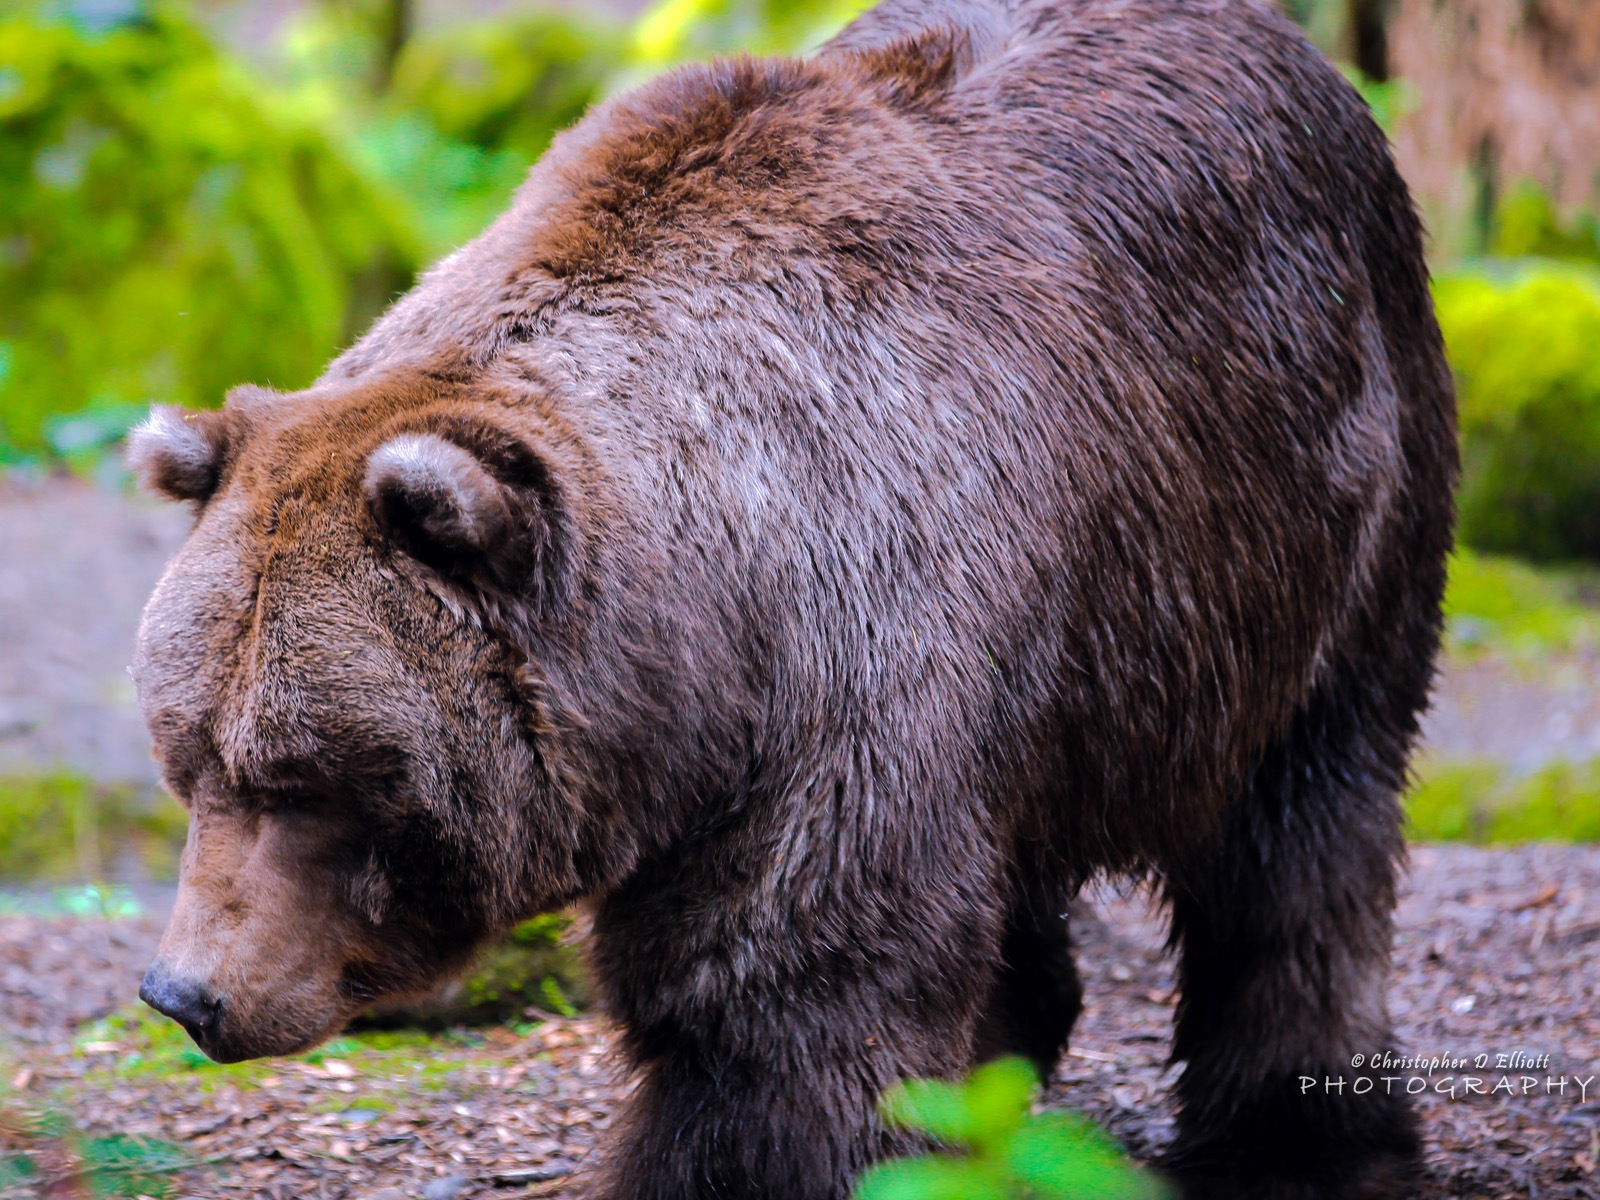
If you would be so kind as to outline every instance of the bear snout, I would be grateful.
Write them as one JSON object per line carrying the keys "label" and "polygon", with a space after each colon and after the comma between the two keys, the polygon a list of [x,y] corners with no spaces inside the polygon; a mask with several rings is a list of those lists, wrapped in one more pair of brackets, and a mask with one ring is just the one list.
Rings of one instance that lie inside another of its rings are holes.
{"label": "bear snout", "polygon": [[163,960],[157,959],[146,972],[139,993],[140,998],[152,1008],[180,1024],[202,1050],[214,1057],[210,1047],[216,1043],[224,1002],[201,981],[175,974]]}

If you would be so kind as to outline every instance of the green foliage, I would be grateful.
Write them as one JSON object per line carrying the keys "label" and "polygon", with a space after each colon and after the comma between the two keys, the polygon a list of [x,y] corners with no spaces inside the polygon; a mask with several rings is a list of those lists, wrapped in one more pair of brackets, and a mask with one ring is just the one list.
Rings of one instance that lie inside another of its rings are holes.
{"label": "green foliage", "polygon": [[[337,145],[312,113],[296,107],[216,51],[193,25],[164,4],[128,4],[124,19],[93,24],[82,16],[102,10],[85,1],[75,5],[29,3],[0,17],[0,433],[0,455],[38,454],[52,439],[63,455],[115,436],[149,400],[216,404],[226,388],[245,379],[293,388],[309,382],[332,351],[371,314],[360,280],[392,279],[410,257],[406,214]],[[52,415],[89,410],[89,425],[52,422]]]}
{"label": "green foliage", "polygon": [[677,63],[733,53],[771,54],[802,52],[815,48],[860,12],[872,6],[873,0],[657,0],[633,26],[622,71],[612,80],[610,91],[616,91]]}
{"label": "green foliage", "polygon": [[1462,841],[1484,844],[1506,844],[1540,840],[1600,843],[1600,759],[1581,763],[1555,762],[1529,775],[1515,778],[1496,763],[1477,761],[1422,764],[1417,782],[1406,801],[1409,836],[1415,840]]}
{"label": "green foliage", "polygon": [[556,131],[576,120],[600,95],[690,57],[735,50],[778,51],[813,45],[862,6],[855,0],[665,0],[646,12],[631,31],[554,10],[430,31],[401,45],[386,38],[382,4],[307,5],[286,41],[282,77],[273,83],[216,49],[173,0],[25,0],[0,16],[0,463],[44,457],[91,466],[153,400],[209,406],[240,381],[299,388],[398,291],[419,264],[470,239],[500,210]]}
{"label": "green foliage", "polygon": [[1436,305],[1458,382],[1464,476],[1459,497],[1461,540],[1476,548],[1546,561],[1579,558],[1600,562],[1600,306],[1600,271],[1547,264],[1520,269],[1506,278],[1473,271],[1440,279],[1435,288]]}
{"label": "green foliage", "polygon": [[458,26],[411,42],[402,53],[384,106],[393,113],[413,113],[429,121],[438,132],[459,142],[517,153],[526,164],[540,157],[555,132],[577,120],[596,96],[604,75],[620,54],[621,33],[610,27],[586,23],[560,12],[528,13],[512,21]]}
{"label": "green foliage", "polygon": [[[778,53],[808,48],[823,40],[865,5],[855,0],[663,0],[644,13],[630,30],[554,11],[453,27],[416,38],[401,51],[390,87],[372,114],[354,132],[366,165],[414,203],[417,228],[429,256],[448,251],[474,235],[506,206],[515,188],[557,132],[575,122],[596,101],[684,61],[735,52]],[[310,38],[326,60],[332,37]]]}
{"label": "green foliage", "polygon": [[158,878],[174,878],[187,824],[185,813],[168,796],[145,796],[133,788],[96,785],[76,775],[62,773],[42,776],[0,777],[0,879],[27,882],[104,879],[121,854],[137,854],[146,870]]}
{"label": "green foliage", "polygon": [[541,156],[555,133],[575,122],[599,96],[602,83],[620,59],[621,31],[558,12],[534,12],[510,20],[457,26],[413,40],[401,52],[390,87],[374,114],[356,132],[363,161],[411,203],[427,255],[444,253],[475,235],[506,206],[531,164]]}
{"label": "green foliage", "polygon": [[1565,218],[1556,211],[1547,194],[1533,184],[1525,184],[1510,191],[1495,207],[1489,250],[1493,255],[1506,258],[1543,258],[1600,266],[1600,213],[1580,212]]}
{"label": "green foliage", "polygon": [[1452,558],[1444,605],[1450,653],[1468,658],[1490,652],[1517,659],[1529,659],[1556,653],[1600,647],[1600,575],[1592,570],[1536,568],[1509,558],[1479,554],[1461,547]]}
{"label": "green foliage", "polygon": [[1360,94],[1371,110],[1374,118],[1385,131],[1392,134],[1395,124],[1414,104],[1416,98],[1404,79],[1393,79],[1381,81],[1370,78],[1357,68],[1347,64],[1340,64],[1340,70]]}
{"label": "green foliage", "polygon": [[887,1093],[882,1104],[883,1119],[893,1127],[927,1135],[963,1153],[936,1153],[878,1164],[858,1182],[853,1200],[1105,1200],[1166,1195],[1157,1179],[1137,1168],[1091,1123],[1065,1113],[1030,1114],[1037,1082],[1033,1067],[1021,1059],[998,1060],[978,1068],[963,1082],[909,1081]]}

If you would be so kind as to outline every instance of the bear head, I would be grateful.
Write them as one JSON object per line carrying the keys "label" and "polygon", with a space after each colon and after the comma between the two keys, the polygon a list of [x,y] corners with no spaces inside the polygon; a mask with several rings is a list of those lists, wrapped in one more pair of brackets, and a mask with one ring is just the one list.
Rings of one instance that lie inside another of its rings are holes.
{"label": "bear head", "polygon": [[482,941],[530,914],[568,902],[582,891],[579,822],[556,796],[537,745],[542,679],[526,654],[530,645],[559,640],[575,602],[574,540],[559,449],[535,411],[483,385],[416,373],[287,396],[243,387],[217,412],[158,409],[130,436],[130,460],[148,490],[192,504],[197,523],[147,605],[132,673],[166,784],[191,815],[176,906],[140,995],[184,1026],[217,1061],[298,1052],[327,1037],[375,999],[423,990],[460,965]]}

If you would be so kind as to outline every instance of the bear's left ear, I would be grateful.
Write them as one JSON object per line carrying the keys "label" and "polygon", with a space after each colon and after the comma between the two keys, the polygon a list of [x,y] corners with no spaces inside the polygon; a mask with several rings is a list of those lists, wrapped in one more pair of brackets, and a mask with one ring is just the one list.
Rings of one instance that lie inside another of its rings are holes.
{"label": "bear's left ear", "polygon": [[437,434],[413,432],[396,435],[373,452],[368,461],[363,485],[368,506],[380,531],[403,551],[448,576],[513,588],[528,583],[550,542],[550,531],[539,490],[518,479],[504,478],[506,467]]}

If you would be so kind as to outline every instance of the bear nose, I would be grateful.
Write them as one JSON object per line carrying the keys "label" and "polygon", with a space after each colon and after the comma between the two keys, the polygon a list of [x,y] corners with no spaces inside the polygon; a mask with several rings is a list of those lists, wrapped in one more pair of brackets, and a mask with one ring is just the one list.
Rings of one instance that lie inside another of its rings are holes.
{"label": "bear nose", "polygon": [[198,1042],[215,1027],[222,1003],[199,982],[173,975],[165,964],[159,961],[150,967],[143,979],[139,993],[140,998],[152,1008],[179,1023]]}

